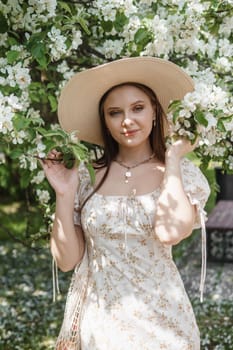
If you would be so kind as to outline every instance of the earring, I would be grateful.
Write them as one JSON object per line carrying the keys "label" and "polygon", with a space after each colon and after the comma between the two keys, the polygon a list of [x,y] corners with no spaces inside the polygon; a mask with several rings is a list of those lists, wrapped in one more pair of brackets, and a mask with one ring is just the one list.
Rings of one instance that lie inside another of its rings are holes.
{"label": "earring", "polygon": [[157,126],[156,125],[156,119],[154,117],[153,122],[153,127]]}

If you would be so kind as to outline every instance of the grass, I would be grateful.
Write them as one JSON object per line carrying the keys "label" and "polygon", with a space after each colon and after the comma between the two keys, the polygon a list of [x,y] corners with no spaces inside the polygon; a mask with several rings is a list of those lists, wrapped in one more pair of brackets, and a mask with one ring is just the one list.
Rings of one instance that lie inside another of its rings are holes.
{"label": "grass", "polygon": [[56,303],[52,304],[52,281],[51,260],[48,249],[44,248],[37,252],[31,249],[24,247],[18,243],[12,243],[6,242],[1,246],[0,253],[0,281],[2,287],[0,293],[0,312],[1,316],[0,333],[0,350],[7,350],[15,349],[24,350],[38,350],[53,349],[55,339],[58,333],[62,317],[64,300],[68,284],[68,275],[63,274],[61,280],[61,287],[63,294]]}

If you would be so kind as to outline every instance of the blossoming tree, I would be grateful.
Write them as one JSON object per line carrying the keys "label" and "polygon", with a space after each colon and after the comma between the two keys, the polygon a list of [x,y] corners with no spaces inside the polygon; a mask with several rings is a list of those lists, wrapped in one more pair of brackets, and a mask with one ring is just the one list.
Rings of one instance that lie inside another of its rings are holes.
{"label": "blossoming tree", "polygon": [[[204,165],[216,160],[226,171],[232,171],[233,167],[232,68],[233,47],[232,43],[233,15],[232,0],[219,1],[215,0],[93,0],[71,1],[49,0],[2,0],[0,6],[0,188],[29,188],[42,207],[48,221],[53,212],[53,195],[35,156],[44,157],[49,149],[59,145],[68,158],[71,150],[79,160],[87,158],[86,147],[76,142],[75,136],[64,133],[58,126],[56,114],[58,96],[66,81],[76,72],[113,59],[128,56],[148,55],[168,59],[181,66],[192,76],[195,82],[195,91],[186,95],[183,101],[173,101],[169,115],[173,136],[181,135],[193,140],[200,134],[200,146],[195,150]],[[47,223],[40,228],[41,232],[47,230]]]}

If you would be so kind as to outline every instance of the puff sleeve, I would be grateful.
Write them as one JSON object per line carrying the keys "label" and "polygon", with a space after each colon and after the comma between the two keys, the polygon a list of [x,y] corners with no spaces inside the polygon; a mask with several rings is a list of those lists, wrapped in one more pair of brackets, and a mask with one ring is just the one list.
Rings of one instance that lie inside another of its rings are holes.
{"label": "puff sleeve", "polygon": [[205,224],[206,218],[205,205],[210,194],[210,188],[207,180],[199,168],[190,161],[184,158],[181,163],[181,168],[182,180],[185,192],[189,199],[192,205],[196,205],[196,216],[194,225],[193,229],[201,227],[202,237],[202,265],[201,270],[200,293],[200,298],[202,302],[203,300],[204,285],[206,276],[206,260],[207,256],[206,251],[206,233]]}
{"label": "puff sleeve", "polygon": [[81,216],[80,209],[82,204],[87,196],[91,193],[93,189],[91,185],[91,181],[89,173],[83,162],[79,165],[78,173],[79,179],[79,186],[75,196],[74,209],[73,219],[75,225],[81,225]]}
{"label": "puff sleeve", "polygon": [[182,178],[184,189],[191,203],[192,204],[197,206],[197,214],[195,220],[194,228],[199,228],[201,226],[200,210],[205,216],[204,208],[210,194],[210,188],[207,180],[199,168],[190,161],[184,158],[181,163],[181,170]]}

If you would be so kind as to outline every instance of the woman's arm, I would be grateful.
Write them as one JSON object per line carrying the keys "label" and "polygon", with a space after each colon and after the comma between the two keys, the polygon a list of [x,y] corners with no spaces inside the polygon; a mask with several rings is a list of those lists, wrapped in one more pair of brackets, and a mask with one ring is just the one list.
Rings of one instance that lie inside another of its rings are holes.
{"label": "woman's arm", "polygon": [[195,218],[195,207],[190,202],[184,190],[182,180],[180,163],[181,159],[186,153],[191,152],[194,148],[189,141],[181,139],[177,141],[167,150],[166,155],[165,170],[161,194],[158,200],[155,217],[155,233],[156,235],[162,243],[174,245],[178,243],[183,239],[190,235],[192,231]]}
{"label": "woman's arm", "polygon": [[81,260],[83,256],[85,246],[83,232],[81,226],[74,225],[73,219],[74,205],[74,200],[71,200],[70,196],[66,196],[56,195],[56,209],[51,238],[50,242],[51,252],[58,266],[61,270],[65,272],[73,269]]}
{"label": "woman's arm", "polygon": [[[56,194],[56,206],[55,217],[52,230],[50,246],[51,246],[51,252],[59,268],[64,271],[68,271],[74,268],[76,264],[80,262],[84,253],[84,238],[81,226],[75,226],[73,217],[74,209],[75,195],[79,186],[78,171],[77,166],[70,169],[65,168],[64,164],[50,160],[46,160],[41,163],[48,180],[50,184],[53,188]],[[59,158],[61,154],[54,150],[49,153],[49,158]]]}

